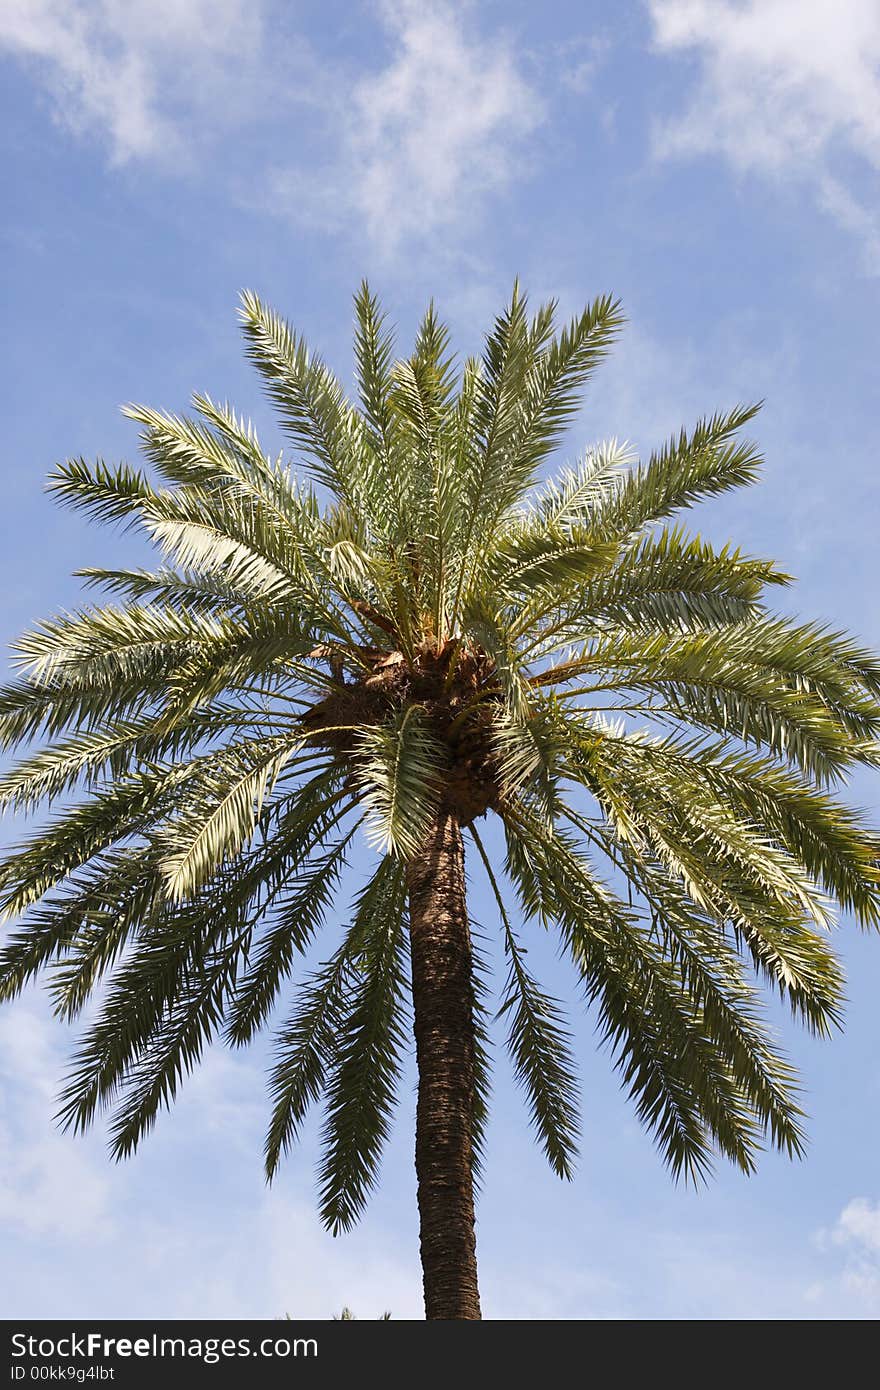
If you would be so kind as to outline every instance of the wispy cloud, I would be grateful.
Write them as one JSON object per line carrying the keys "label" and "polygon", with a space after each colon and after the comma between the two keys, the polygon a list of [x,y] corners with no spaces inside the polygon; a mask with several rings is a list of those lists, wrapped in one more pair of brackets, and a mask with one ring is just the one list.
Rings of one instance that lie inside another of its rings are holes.
{"label": "wispy cloud", "polygon": [[655,45],[663,53],[695,56],[699,74],[685,111],[661,125],[657,135],[657,152],[664,156],[721,153],[739,172],[754,171],[775,179],[800,179],[812,184],[818,202],[846,228],[862,238],[870,268],[880,273],[880,220],[858,185],[880,174],[880,8],[874,0],[761,0],[648,0]]}
{"label": "wispy cloud", "polygon": [[[523,174],[523,141],[542,119],[542,106],[511,40],[503,32],[485,30],[478,10],[449,0],[381,0],[363,13],[363,55],[356,60],[313,46],[272,0],[0,0],[0,48],[20,59],[35,77],[59,125],[105,146],[114,165],[140,160],[189,172],[201,163],[242,191],[242,201],[266,205],[296,221],[360,236],[387,252],[408,240],[468,230],[492,196]],[[259,132],[248,148],[246,174],[230,137],[246,129]],[[207,157],[223,140],[223,160]],[[308,123],[296,118],[308,107]]]}
{"label": "wispy cloud", "polygon": [[810,1300],[820,1305],[836,1294],[853,1310],[853,1315],[880,1317],[880,1202],[863,1197],[857,1197],[848,1202],[831,1229],[818,1232],[815,1244],[826,1253],[839,1252],[843,1257],[843,1265],[832,1279],[818,1282],[810,1289]]}
{"label": "wispy cloud", "polygon": [[28,1237],[61,1239],[99,1238],[105,1233],[110,1183],[108,1174],[95,1166],[86,1147],[68,1142],[52,1123],[53,1097],[52,1075],[58,1059],[49,1027],[36,1008],[23,1005],[14,1011],[6,1007],[0,1014],[0,1086],[4,1103],[0,1110],[0,1226],[7,1231],[14,1228]]}
{"label": "wispy cloud", "polygon": [[856,1248],[876,1258],[880,1265],[880,1202],[873,1202],[866,1198],[859,1197],[850,1201],[841,1213],[834,1230],[834,1238],[836,1243]]}
{"label": "wispy cloud", "polygon": [[588,35],[580,34],[557,45],[556,51],[559,67],[559,78],[564,85],[578,94],[584,94],[590,89],[598,72],[607,60],[612,47],[612,42],[607,33],[595,33]]}
{"label": "wispy cloud", "polygon": [[262,32],[261,5],[248,0],[85,0],[0,0],[0,47],[24,61],[41,85],[57,122],[79,134],[97,137],[106,144],[115,164],[142,157],[165,162],[186,159],[194,125],[209,117],[221,127],[229,113],[229,103],[218,100],[230,74],[249,72],[259,52]]}
{"label": "wispy cloud", "polygon": [[352,225],[365,228],[374,245],[389,253],[407,238],[423,239],[439,232],[468,229],[490,198],[523,171],[518,161],[524,139],[543,118],[540,100],[524,74],[513,47],[502,33],[481,34],[475,18],[443,0],[384,0],[377,10],[391,50],[387,60],[374,71],[355,76],[348,100],[340,104],[336,92],[328,136],[329,156],[322,175],[297,167],[277,171],[274,189],[292,213],[335,228]]}
{"label": "wispy cloud", "polygon": [[[301,1162],[270,1190],[262,1178],[258,1137],[265,1119],[264,1079],[257,1061],[213,1049],[191,1078],[174,1110],[131,1162],[114,1166],[98,1133],[83,1137],[60,1133],[52,1119],[58,1082],[66,1069],[69,1039],[37,998],[32,995],[0,1011],[0,1242],[15,1243],[16,1257],[0,1266],[0,1305],[8,1317],[281,1317],[328,1318],[347,1302],[365,1319],[391,1307],[396,1317],[420,1316],[420,1291],[415,1240],[404,1250],[374,1219],[340,1242],[322,1230],[309,1189],[308,1164]],[[210,1167],[210,1182],[196,1176]]]}

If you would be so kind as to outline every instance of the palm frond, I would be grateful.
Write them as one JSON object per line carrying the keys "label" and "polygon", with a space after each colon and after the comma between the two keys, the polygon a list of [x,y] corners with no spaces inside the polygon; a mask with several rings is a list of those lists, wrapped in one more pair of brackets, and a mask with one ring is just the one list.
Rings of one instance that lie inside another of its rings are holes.
{"label": "palm frond", "polygon": [[312,355],[305,343],[277,313],[263,305],[257,296],[248,290],[242,294],[240,316],[248,353],[263,377],[267,391],[295,445],[304,452],[315,477],[356,509],[365,501],[364,475],[365,457],[357,448],[357,421],[337,379],[320,359]]}
{"label": "palm frond", "polygon": [[296,954],[303,951],[323,924],[339,882],[355,827],[321,855],[315,856],[316,843],[324,839],[328,827],[322,817],[318,835],[308,842],[303,863],[293,866],[292,881],[278,904],[272,929],[265,934],[248,962],[247,971],[238,984],[229,1015],[227,1039],[236,1046],[248,1043],[267,1019]]}
{"label": "palm frond", "polygon": [[755,417],[760,407],[759,403],[702,419],[689,434],[683,430],[662,449],[652,454],[647,464],[639,466],[604,503],[599,512],[599,519],[605,529],[618,534],[633,534],[647,523],[665,518],[697,502],[755,482],[762,460],[752,443],[736,441],[735,435]]}
{"label": "palm frond", "polygon": [[367,832],[374,846],[403,858],[411,857],[421,846],[438,803],[443,766],[443,747],[432,736],[418,705],[410,705],[384,724],[365,729],[360,737],[358,778],[361,803],[367,812]]}
{"label": "palm frond", "polygon": [[321,1218],[334,1235],[354,1225],[376,1180],[379,1160],[389,1132],[404,1043],[402,1004],[408,980],[406,969],[406,936],[403,926],[406,897],[405,870],[400,863],[386,857],[360,899],[354,926],[361,939],[355,965],[356,979],[345,1007],[327,1086],[326,1118],[323,1133],[323,1154],[319,1170]]}
{"label": "palm frond", "polygon": [[[343,1037],[341,1028],[348,1011],[357,979],[358,965],[368,947],[372,931],[377,934],[372,944],[374,951],[384,938],[394,934],[391,916],[395,901],[399,867],[386,857],[358,899],[352,924],[336,953],[300,988],[294,1012],[276,1037],[274,1065],[269,1079],[273,1110],[265,1148],[267,1176],[272,1180],[281,1158],[296,1141],[304,1117],[323,1092],[332,1068],[338,1063]],[[382,1113],[384,1090],[378,1100],[380,1121]],[[380,958],[388,965],[388,957],[380,952]]]}
{"label": "palm frond", "polygon": [[[751,1172],[764,1126],[748,1097],[747,1078],[737,1074],[726,1038],[709,1031],[710,1018],[677,959],[669,959],[639,924],[638,916],[596,879],[571,841],[521,811],[524,820],[508,818],[508,867],[525,909],[557,924],[583,982],[586,996],[597,1005],[602,1033],[615,1055],[615,1063],[643,1121],[653,1132],[659,1149],[674,1175],[694,1179],[708,1174],[713,1148]],[[790,1152],[800,1152],[803,1140],[790,1113],[777,1107],[773,1132]]]}
{"label": "palm frond", "polygon": [[493,891],[504,931],[504,942],[509,968],[503,999],[496,1017],[509,1016],[508,1045],[514,1064],[516,1078],[528,1096],[532,1122],[553,1169],[560,1177],[571,1178],[579,1133],[578,1094],[568,1034],[563,1024],[559,1004],[542,991],[525,965],[525,950],[517,940],[489,857],[476,831],[470,828]]}

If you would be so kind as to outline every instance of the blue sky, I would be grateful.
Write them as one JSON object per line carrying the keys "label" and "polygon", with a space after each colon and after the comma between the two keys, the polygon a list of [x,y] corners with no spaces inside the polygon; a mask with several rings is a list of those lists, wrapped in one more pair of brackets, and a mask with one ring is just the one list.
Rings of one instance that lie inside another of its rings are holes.
{"label": "blue sky", "polygon": [[[600,371],[562,459],[611,434],[646,449],[701,413],[759,397],[767,402],[755,430],[768,459],[761,486],[702,510],[693,525],[775,559],[801,579],[789,602],[880,644],[877,598],[876,329],[880,283],[880,9],[874,0],[670,0],[570,4],[225,0],[0,0],[0,135],[7,197],[1,225],[6,332],[3,337],[5,538],[0,593],[2,639],[75,598],[74,567],[131,554],[131,544],[54,509],[41,489],[47,469],[66,455],[133,457],[136,431],[116,410],[127,399],[180,410],[198,388],[254,416],[267,443],[282,444],[237,341],[236,292],[248,285],[281,309],[349,380],[351,293],[366,273],[407,337],[433,294],[463,350],[472,350],[518,274],[534,297],[555,294],[568,311],[608,289],[622,297],[630,321],[614,358]],[[328,1316],[347,1301],[362,1314],[420,1315],[411,1131],[413,1098],[408,1086],[378,1193],[355,1234],[332,1240],[313,1216],[314,1126],[270,1192],[261,1177],[265,1050],[213,1053],[133,1161],[112,1167],[100,1132],[84,1140],[58,1134],[50,1115],[71,1038],[34,994],[0,1015],[0,1310],[8,1317]],[[768,1156],[751,1181],[723,1168],[703,1192],[673,1188],[574,1004],[583,1082],[584,1152],[576,1182],[560,1185],[534,1147],[505,1063],[500,1059],[478,1236],[485,1314],[496,1317],[865,1318],[880,1314],[880,1093],[878,1017],[880,946],[844,922],[839,936],[851,996],[846,1034],[820,1045],[777,1023],[804,1072],[812,1148],[804,1164]],[[545,969],[564,997],[572,989],[549,952]],[[877,807],[878,785],[865,779],[852,796]],[[475,876],[475,913],[491,929],[491,914]]]}

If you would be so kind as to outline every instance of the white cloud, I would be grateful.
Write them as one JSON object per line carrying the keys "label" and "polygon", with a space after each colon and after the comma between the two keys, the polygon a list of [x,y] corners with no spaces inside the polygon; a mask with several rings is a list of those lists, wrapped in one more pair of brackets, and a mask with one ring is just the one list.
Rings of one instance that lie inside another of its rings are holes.
{"label": "white cloud", "polygon": [[589,90],[600,67],[606,62],[612,46],[611,41],[606,34],[594,34],[587,36],[580,35],[557,46],[556,52],[559,64],[559,78],[566,87],[581,95]]}
{"label": "white cloud", "polygon": [[96,1167],[87,1148],[60,1134],[52,1121],[54,1086],[59,1070],[59,1060],[49,1024],[35,1007],[23,1004],[0,1012],[0,1226],[7,1231],[15,1228],[29,1236],[50,1236],[62,1239],[99,1238],[105,1230],[110,1176]]}
{"label": "white cloud", "polygon": [[420,1317],[420,1283],[414,1231],[405,1249],[370,1215],[352,1235],[335,1241],[321,1227],[310,1191],[310,1165],[300,1157],[270,1190],[263,1181],[259,1139],[267,1115],[263,1067],[250,1055],[211,1050],[188,1082],[173,1110],[130,1162],[114,1165],[99,1133],[83,1137],[60,1133],[52,1118],[59,1081],[68,1067],[71,1034],[52,1020],[39,998],[31,994],[0,1011],[0,1241],[11,1252],[0,1268],[0,1305],[9,1317],[283,1317],[328,1318],[347,1302],[364,1319],[390,1308],[396,1317]]}
{"label": "white cloud", "polygon": [[387,1310],[397,1319],[419,1319],[424,1316],[416,1234],[414,1227],[406,1251],[367,1218],[367,1224],[338,1239],[331,1239],[320,1227],[312,1206],[303,1202],[280,1199],[264,1205],[261,1223],[263,1248],[274,1311],[296,1317],[326,1319],[346,1304],[362,1319],[376,1318]]}
{"label": "white cloud", "polygon": [[837,1244],[854,1247],[864,1254],[880,1258],[880,1202],[874,1203],[865,1198],[855,1198],[848,1203],[841,1213],[833,1233],[833,1238]]}
{"label": "white cloud", "polygon": [[448,228],[466,229],[489,195],[505,187],[521,170],[522,141],[542,119],[541,103],[519,66],[512,46],[501,34],[482,35],[457,6],[441,0],[383,0],[377,10],[391,44],[391,59],[375,72],[354,76],[348,101],[335,108],[330,130],[331,155],[322,177],[307,169],[284,169],[275,176],[274,192],[290,212],[324,225],[363,227],[378,248],[390,253],[406,238],[421,239]]}
{"label": "white cloud", "polygon": [[526,1267],[509,1262],[499,1265],[483,1260],[481,1271],[481,1294],[485,1317],[524,1321],[555,1320],[617,1319],[631,1316],[631,1308],[627,1290],[617,1278],[603,1274],[583,1264],[531,1259]]}
{"label": "white cloud", "polygon": [[236,66],[241,70],[257,54],[261,25],[259,5],[245,0],[0,0],[0,46],[20,58],[32,69],[47,94],[57,121],[79,133],[96,134],[109,143],[112,159],[118,164],[137,157],[164,160],[184,157],[188,148],[183,129],[191,126],[196,112],[222,124],[229,107],[217,99],[226,73]]}
{"label": "white cloud", "polygon": [[816,1245],[827,1255],[836,1251],[842,1253],[843,1265],[832,1277],[816,1282],[809,1290],[810,1301],[820,1306],[835,1298],[846,1304],[850,1316],[857,1315],[868,1317],[880,1316],[880,1202],[858,1197],[848,1201],[831,1230],[823,1229],[816,1234]]}
{"label": "white cloud", "polygon": [[[267,205],[292,219],[338,230],[354,230],[387,251],[409,238],[467,227],[487,198],[521,173],[522,140],[542,118],[539,100],[526,79],[511,42],[498,32],[484,33],[470,7],[444,0],[381,0],[366,12],[366,53],[378,32],[381,54],[350,61],[312,47],[273,0],[0,0],[0,47],[24,62],[48,98],[55,121],[77,134],[105,142],[115,165],[138,160],[189,170],[199,161],[239,188],[242,202]],[[207,160],[213,146],[248,127],[259,130],[259,140],[249,145],[246,176],[228,138],[222,162]],[[308,108],[309,122],[297,119]]]}
{"label": "white cloud", "polygon": [[797,177],[812,182],[821,205],[864,240],[871,266],[880,271],[880,222],[857,190],[859,181],[873,182],[880,170],[880,6],[873,0],[761,0],[648,0],[656,46],[661,52],[696,55],[700,74],[685,113],[661,127],[657,150],[669,156],[720,152],[740,171],[755,171],[777,179]]}

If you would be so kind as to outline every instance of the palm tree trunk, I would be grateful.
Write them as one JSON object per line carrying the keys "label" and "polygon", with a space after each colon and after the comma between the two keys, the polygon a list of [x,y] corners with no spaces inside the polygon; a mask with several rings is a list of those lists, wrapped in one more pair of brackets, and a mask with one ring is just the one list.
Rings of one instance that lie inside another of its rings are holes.
{"label": "palm tree trunk", "polygon": [[416,1159],[421,1251],[427,1319],[480,1319],[474,1224],[472,1119],[475,1039],[474,1034],[472,962],[465,889],[463,840],[460,826],[455,815],[441,810],[419,856],[408,867],[414,1024],[419,1078],[416,1126]]}

